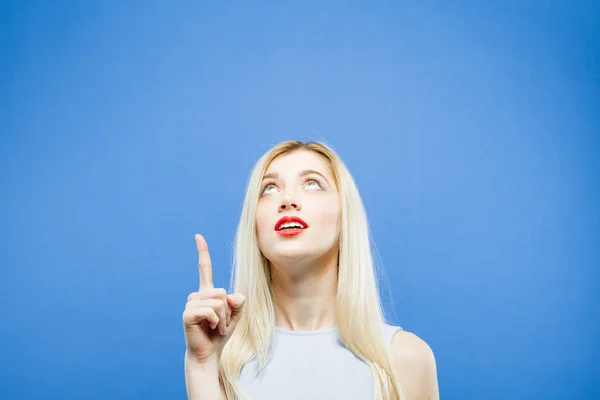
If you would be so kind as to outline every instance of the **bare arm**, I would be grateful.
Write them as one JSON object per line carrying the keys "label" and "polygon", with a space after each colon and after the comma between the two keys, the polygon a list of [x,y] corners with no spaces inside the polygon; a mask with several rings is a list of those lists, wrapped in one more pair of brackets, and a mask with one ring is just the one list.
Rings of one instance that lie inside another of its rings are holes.
{"label": "bare arm", "polygon": [[218,363],[197,363],[190,360],[186,357],[185,360],[185,377],[188,400],[222,400],[227,398],[219,382],[218,375]]}

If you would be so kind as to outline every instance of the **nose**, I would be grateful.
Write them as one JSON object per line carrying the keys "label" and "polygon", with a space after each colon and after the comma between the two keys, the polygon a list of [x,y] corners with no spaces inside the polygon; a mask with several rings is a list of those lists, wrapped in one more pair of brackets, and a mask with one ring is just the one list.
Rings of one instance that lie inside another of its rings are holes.
{"label": "nose", "polygon": [[291,194],[285,194],[282,199],[282,201],[279,207],[279,212],[285,211],[288,210],[295,210],[299,211],[301,208],[300,202],[297,200],[293,199],[290,195]]}

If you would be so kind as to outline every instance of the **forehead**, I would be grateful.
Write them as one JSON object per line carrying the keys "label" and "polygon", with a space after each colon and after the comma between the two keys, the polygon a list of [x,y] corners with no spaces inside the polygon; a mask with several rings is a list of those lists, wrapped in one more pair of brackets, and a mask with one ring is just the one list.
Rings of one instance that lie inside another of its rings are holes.
{"label": "forehead", "polygon": [[272,160],[264,174],[277,173],[282,175],[299,173],[301,171],[311,169],[321,173],[327,177],[331,177],[330,168],[324,157],[312,151],[301,150],[279,156]]}

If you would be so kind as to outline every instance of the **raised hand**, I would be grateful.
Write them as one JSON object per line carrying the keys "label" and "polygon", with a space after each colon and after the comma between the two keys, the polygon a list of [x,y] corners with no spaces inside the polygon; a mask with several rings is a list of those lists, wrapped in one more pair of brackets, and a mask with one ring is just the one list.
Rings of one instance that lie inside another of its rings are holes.
{"label": "raised hand", "polygon": [[198,264],[200,280],[198,292],[194,292],[189,295],[183,315],[184,332],[186,344],[186,356],[189,361],[200,363],[213,363],[217,364],[222,350],[227,341],[235,329],[240,318],[246,298],[240,293],[228,294],[224,288],[214,288],[212,277],[212,266],[206,241],[200,234],[196,234],[195,239],[198,252]]}

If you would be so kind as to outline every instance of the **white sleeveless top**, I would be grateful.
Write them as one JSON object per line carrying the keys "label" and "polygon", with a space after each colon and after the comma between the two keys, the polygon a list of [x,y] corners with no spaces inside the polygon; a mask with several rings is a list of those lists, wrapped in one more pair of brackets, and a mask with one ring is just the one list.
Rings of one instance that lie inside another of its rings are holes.
{"label": "white sleeveless top", "polygon": [[[373,378],[369,366],[356,356],[341,343],[335,327],[317,331],[293,331],[275,327],[272,344],[272,358],[261,374],[257,376],[258,362],[253,358],[242,367],[240,381],[250,400],[332,400],[336,399],[353,400],[373,400]],[[389,346],[395,333],[403,328],[385,323],[384,328],[387,346]]]}

